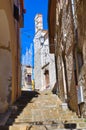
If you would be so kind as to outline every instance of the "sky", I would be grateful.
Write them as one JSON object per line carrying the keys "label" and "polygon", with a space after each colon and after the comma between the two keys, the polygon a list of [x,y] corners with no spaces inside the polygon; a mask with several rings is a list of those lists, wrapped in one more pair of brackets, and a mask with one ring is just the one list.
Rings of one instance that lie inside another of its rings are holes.
{"label": "sky", "polygon": [[[24,0],[24,8],[26,9],[26,13],[24,15],[24,29],[23,27],[20,31],[21,37],[21,56],[23,56],[23,58],[26,54],[27,53],[26,50],[31,51],[30,48],[32,47],[32,51],[33,49],[34,48],[33,37],[34,39],[35,29],[35,24],[34,19],[37,13],[38,14],[42,14],[43,16],[43,29],[48,29],[47,19],[48,11],[48,0]],[[32,52],[32,56],[33,58],[30,62],[32,62],[31,64],[33,64],[33,60],[34,58],[33,53],[33,51]]]}

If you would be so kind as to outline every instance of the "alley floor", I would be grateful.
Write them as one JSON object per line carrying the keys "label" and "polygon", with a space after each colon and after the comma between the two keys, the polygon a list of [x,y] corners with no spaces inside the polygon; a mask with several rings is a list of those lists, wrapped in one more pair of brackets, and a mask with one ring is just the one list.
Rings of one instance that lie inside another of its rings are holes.
{"label": "alley floor", "polygon": [[[64,130],[68,129],[70,130],[74,129],[81,130],[86,130],[86,123],[84,119],[80,118],[77,117],[76,113],[73,112],[68,109],[67,106],[64,106],[65,104],[61,102],[57,95],[53,94],[52,93],[50,90],[45,90],[47,91],[39,92],[29,92],[23,91],[22,94],[21,98],[17,100],[17,101],[12,108],[12,112],[8,120],[7,121],[3,130]],[[0,130],[2,130],[2,127],[0,127]]]}

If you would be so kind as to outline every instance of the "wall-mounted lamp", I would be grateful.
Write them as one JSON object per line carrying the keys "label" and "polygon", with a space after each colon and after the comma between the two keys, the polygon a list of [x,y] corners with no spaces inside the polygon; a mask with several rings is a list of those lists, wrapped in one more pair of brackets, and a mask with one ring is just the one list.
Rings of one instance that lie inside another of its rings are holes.
{"label": "wall-mounted lamp", "polygon": [[67,36],[67,34],[65,32],[63,36],[64,38],[64,42],[66,42]]}
{"label": "wall-mounted lamp", "polygon": [[40,42],[43,47],[44,41],[44,37],[42,35],[40,38]]}

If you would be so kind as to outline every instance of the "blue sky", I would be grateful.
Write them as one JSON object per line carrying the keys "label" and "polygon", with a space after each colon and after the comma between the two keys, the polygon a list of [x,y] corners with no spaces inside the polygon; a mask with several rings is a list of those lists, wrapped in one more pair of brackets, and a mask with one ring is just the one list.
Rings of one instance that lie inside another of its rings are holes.
{"label": "blue sky", "polygon": [[21,50],[22,48],[21,52],[21,56],[22,55],[26,53],[26,48],[30,48],[31,43],[33,46],[33,40],[35,32],[35,26],[34,19],[36,15],[37,14],[41,13],[43,16],[43,28],[46,29],[48,28],[47,21],[48,6],[48,0],[24,0],[24,7],[26,10],[26,14],[24,16],[24,28],[21,29]]}

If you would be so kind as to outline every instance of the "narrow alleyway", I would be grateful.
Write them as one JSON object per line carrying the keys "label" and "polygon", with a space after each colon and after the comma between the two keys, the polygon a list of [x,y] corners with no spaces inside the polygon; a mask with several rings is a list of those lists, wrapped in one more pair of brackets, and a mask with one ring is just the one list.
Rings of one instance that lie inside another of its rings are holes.
{"label": "narrow alleyway", "polygon": [[22,95],[20,99],[14,104],[12,113],[9,118],[5,126],[0,128],[0,130],[2,130],[1,128],[5,128],[3,130],[59,130],[64,129],[64,130],[69,128],[71,130],[76,128],[80,130],[86,130],[83,128],[86,128],[86,124],[84,120],[85,119],[78,118],[76,114],[68,109],[66,108],[65,110],[62,106],[62,103],[56,94],[51,94],[53,93],[49,90],[41,92],[40,93],[36,92],[30,92],[26,91],[22,92]]}

